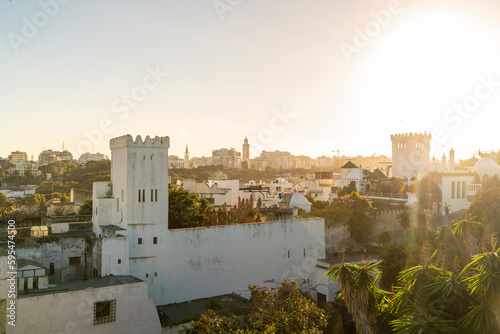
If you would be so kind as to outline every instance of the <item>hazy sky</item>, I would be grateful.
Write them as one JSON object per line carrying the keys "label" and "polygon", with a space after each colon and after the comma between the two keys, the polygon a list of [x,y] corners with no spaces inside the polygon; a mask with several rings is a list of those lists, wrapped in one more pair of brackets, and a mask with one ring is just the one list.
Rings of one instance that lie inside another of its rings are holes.
{"label": "hazy sky", "polygon": [[454,146],[458,158],[471,156],[474,151],[500,149],[500,3],[496,1],[421,0],[417,1],[235,0],[176,1],[0,0],[0,107],[1,113],[0,156],[6,157],[13,149],[36,155],[44,148],[61,149],[63,141],[76,157],[85,151],[109,153],[108,139],[125,134],[171,136],[171,154],[182,155],[187,144],[192,156],[211,155],[211,149],[236,147],[239,151],[246,134],[252,146],[267,150],[285,150],[310,156],[329,155],[338,148],[345,154],[391,154],[390,133],[432,131],[436,139],[433,152],[437,158]]}

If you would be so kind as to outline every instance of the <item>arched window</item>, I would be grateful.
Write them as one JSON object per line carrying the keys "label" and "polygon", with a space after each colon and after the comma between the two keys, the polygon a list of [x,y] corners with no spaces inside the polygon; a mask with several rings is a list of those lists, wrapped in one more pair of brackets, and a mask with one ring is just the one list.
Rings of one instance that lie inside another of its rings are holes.
{"label": "arched window", "polygon": [[451,195],[453,200],[455,197],[455,181],[453,181],[452,184]]}
{"label": "arched window", "polygon": [[462,198],[465,198],[466,196],[466,183],[464,180],[462,183]]}
{"label": "arched window", "polygon": [[457,183],[457,192],[456,197],[459,198],[461,197],[461,183],[459,180]]}

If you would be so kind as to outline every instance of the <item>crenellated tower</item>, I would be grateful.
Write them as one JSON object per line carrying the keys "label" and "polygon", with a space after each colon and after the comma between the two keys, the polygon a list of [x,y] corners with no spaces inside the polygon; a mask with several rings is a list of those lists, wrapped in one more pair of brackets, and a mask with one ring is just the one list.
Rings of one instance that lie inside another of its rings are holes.
{"label": "crenellated tower", "polygon": [[431,134],[426,132],[423,133],[414,133],[397,134],[391,135],[392,147],[392,170],[393,176],[402,178],[424,169],[424,165],[430,161],[430,148]]}
{"label": "crenellated tower", "polygon": [[129,135],[110,139],[111,159],[111,182],[100,182],[94,183],[93,202],[93,215],[94,231],[102,240],[102,264],[98,272],[99,276],[123,274],[132,275],[148,282],[150,294],[157,300],[164,300],[166,271],[160,264],[159,257],[167,251],[168,213],[168,159],[169,137],[157,137],[151,138],[147,136],[144,140],[138,135],[135,140]]}

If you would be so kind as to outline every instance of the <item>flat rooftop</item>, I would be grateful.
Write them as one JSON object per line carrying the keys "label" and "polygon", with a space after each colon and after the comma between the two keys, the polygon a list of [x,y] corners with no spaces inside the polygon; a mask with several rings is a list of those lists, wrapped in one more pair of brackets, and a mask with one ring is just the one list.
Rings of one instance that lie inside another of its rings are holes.
{"label": "flat rooftop", "polygon": [[127,284],[138,283],[143,281],[133,276],[106,276],[108,277],[95,278],[91,278],[86,280],[70,281],[64,282],[56,285],[56,286],[41,290],[30,290],[26,292],[23,291],[19,292],[18,298],[26,298],[43,295],[76,291],[90,289]]}
{"label": "flat rooftop", "polygon": [[202,298],[186,302],[170,304],[161,306],[157,306],[163,327],[177,323],[178,324],[184,323],[198,318],[208,310],[209,306],[217,306],[213,308],[215,312],[227,311],[235,308],[244,307],[248,304],[248,301],[242,297],[234,294],[226,294],[224,295],[216,296],[208,298]]}

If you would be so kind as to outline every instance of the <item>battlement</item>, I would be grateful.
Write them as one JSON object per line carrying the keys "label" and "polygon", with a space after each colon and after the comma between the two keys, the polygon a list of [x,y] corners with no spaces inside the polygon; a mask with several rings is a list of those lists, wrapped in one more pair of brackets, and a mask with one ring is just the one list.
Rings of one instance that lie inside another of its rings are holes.
{"label": "battlement", "polygon": [[139,134],[134,141],[131,135],[128,134],[123,136],[118,137],[110,139],[110,149],[113,149],[123,147],[163,147],[169,148],[170,145],[168,136],[161,137],[155,136],[152,140],[149,135],[145,137],[144,142]]}
{"label": "battlement", "polygon": [[400,140],[417,139],[421,140],[426,139],[431,140],[431,135],[430,131],[428,134],[426,131],[423,133],[411,133],[413,132],[407,133],[397,134],[391,135],[391,141]]}

